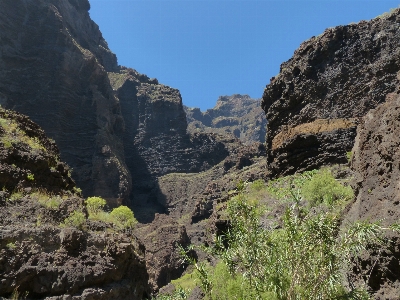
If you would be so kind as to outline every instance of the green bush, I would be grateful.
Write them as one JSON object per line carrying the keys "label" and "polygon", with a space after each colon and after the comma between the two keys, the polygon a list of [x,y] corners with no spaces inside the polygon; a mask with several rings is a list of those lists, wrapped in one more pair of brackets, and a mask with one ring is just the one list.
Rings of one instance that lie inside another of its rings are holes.
{"label": "green bush", "polygon": [[333,176],[330,171],[326,169],[322,169],[316,174],[308,181],[306,181],[302,187],[302,195],[305,199],[309,201],[311,207],[324,202],[324,203],[331,205],[336,201],[339,200],[351,200],[353,196],[353,192],[350,186],[345,186],[338,182]]}
{"label": "green bush", "polygon": [[113,209],[110,215],[113,218],[114,222],[118,227],[123,228],[132,228],[137,222],[131,209],[130,209],[126,206],[120,206],[118,207]]}
{"label": "green bush", "polygon": [[104,207],[106,204],[106,200],[100,197],[90,197],[85,201],[89,213],[89,217],[92,214],[97,214],[102,211]]}
{"label": "green bush", "polygon": [[[318,300],[331,299],[371,299],[366,291],[369,278],[364,283],[346,282],[345,274],[351,270],[354,258],[367,253],[369,245],[381,246],[388,241],[383,236],[383,230],[399,231],[400,225],[395,225],[383,228],[379,223],[358,222],[353,224],[341,225],[340,220],[341,212],[331,205],[319,213],[301,206],[301,202],[296,198],[296,193],[291,190],[292,198],[281,220],[281,228],[274,230],[266,228],[262,221],[264,214],[255,200],[251,200],[242,188],[238,194],[228,202],[228,214],[231,228],[223,235],[216,238],[214,246],[204,250],[222,261],[214,269],[208,268],[205,263],[199,263],[189,255],[192,247],[180,251],[184,261],[194,266],[202,288],[206,295],[205,299],[259,299],[282,300],[314,299]],[[294,188],[298,188],[311,182],[310,186],[319,186],[321,181],[326,185],[335,187],[327,190],[336,197],[338,187],[331,182],[332,175],[324,171],[313,173],[317,178],[313,184],[313,176],[301,180]]]}
{"label": "green bush", "polygon": [[260,191],[265,188],[265,184],[264,180],[260,179],[259,179],[255,181],[251,184],[251,189],[254,191]]}
{"label": "green bush", "polygon": [[75,211],[71,213],[70,216],[65,219],[63,224],[60,226],[75,227],[79,229],[82,229],[86,221],[85,215],[80,211]]}

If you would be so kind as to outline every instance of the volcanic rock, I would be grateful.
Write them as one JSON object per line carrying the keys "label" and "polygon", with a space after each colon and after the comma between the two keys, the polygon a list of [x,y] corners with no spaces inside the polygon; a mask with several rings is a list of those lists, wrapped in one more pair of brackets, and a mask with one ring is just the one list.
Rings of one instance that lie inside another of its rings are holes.
{"label": "volcanic rock", "polygon": [[199,108],[194,108],[184,107],[187,117],[189,133],[206,132],[228,135],[232,135],[239,139],[245,144],[250,144],[254,142],[265,143],[266,123],[265,114],[261,108],[259,99],[253,99],[246,95],[235,94],[231,96],[222,96],[218,99],[215,107],[202,113]]}
{"label": "volcanic rock", "polygon": [[[142,299],[149,296],[151,292],[148,283],[149,276],[145,267],[143,244],[134,236],[128,232],[124,233],[116,230],[109,224],[105,224],[104,231],[92,230],[96,225],[86,218],[88,214],[83,199],[75,191],[75,184],[71,178],[66,165],[60,161],[58,150],[54,142],[46,138],[42,129],[25,116],[0,108],[0,182],[2,189],[0,196],[0,297],[24,299]],[[82,213],[82,228],[77,228],[66,225],[65,221],[73,213]]]}
{"label": "volcanic rock", "polygon": [[[400,199],[399,187],[400,175],[399,165],[400,161],[400,155],[399,151],[400,141],[398,135],[400,128],[400,96],[395,93],[388,95],[386,101],[367,113],[357,131],[356,141],[353,150],[352,167],[356,175],[354,187],[356,199],[346,217],[349,221],[362,220],[367,220],[371,222],[378,222],[387,227],[398,222],[400,218],[400,211],[399,207]],[[372,257],[365,258],[378,264],[371,271],[367,267],[364,273],[369,274],[369,284],[375,293],[375,299],[397,299],[400,291],[400,238],[389,231],[385,235],[393,240],[388,248],[383,248]],[[368,267],[372,264],[363,263]]]}
{"label": "volcanic rock", "polygon": [[272,78],[263,95],[262,105],[268,121],[266,142],[268,151],[268,160],[273,176],[313,169],[325,164],[346,162],[346,152],[350,151],[354,143],[359,118],[364,116],[368,111],[384,101],[386,94],[395,90],[400,78],[400,54],[398,43],[400,36],[400,10],[396,9],[392,13],[367,21],[327,29],[320,35],[302,43],[291,59],[281,65],[280,72],[277,76]]}

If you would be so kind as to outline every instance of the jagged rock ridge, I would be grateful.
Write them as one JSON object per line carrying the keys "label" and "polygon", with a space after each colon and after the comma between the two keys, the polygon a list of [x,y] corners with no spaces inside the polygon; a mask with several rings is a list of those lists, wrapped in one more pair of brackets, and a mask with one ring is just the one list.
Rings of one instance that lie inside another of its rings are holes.
{"label": "jagged rock ridge", "polygon": [[188,131],[192,133],[201,132],[209,132],[227,135],[232,135],[240,139],[243,143],[248,144],[255,142],[265,143],[266,123],[265,114],[261,108],[259,99],[253,99],[246,95],[235,94],[231,96],[222,96],[218,99],[215,107],[202,113],[199,108],[194,108],[184,107],[187,116],[188,126]]}
{"label": "jagged rock ridge", "polygon": [[354,143],[358,121],[362,117],[371,109],[385,101],[386,94],[394,90],[399,81],[400,57],[398,42],[400,35],[400,10],[396,9],[390,14],[367,21],[326,29],[324,33],[301,44],[291,59],[281,65],[280,73],[271,79],[264,92],[262,104],[268,120],[266,141],[268,150],[268,159],[273,175],[286,174],[314,168],[329,163],[346,163],[346,152],[350,151]]}

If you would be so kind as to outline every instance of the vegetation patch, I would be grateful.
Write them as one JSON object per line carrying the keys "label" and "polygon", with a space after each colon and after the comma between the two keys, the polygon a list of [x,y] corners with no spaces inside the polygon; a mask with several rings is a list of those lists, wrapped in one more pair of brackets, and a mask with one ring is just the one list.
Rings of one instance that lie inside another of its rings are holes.
{"label": "vegetation patch", "polygon": [[65,219],[63,223],[60,224],[61,227],[74,227],[79,229],[82,230],[85,223],[86,223],[86,219],[84,214],[80,211],[73,211],[70,215],[70,216]]}
{"label": "vegetation patch", "polygon": [[0,118],[0,125],[4,132],[0,137],[0,141],[4,146],[6,148],[10,148],[20,143],[23,143],[29,146],[33,150],[39,150],[46,151],[45,147],[41,143],[37,137],[30,137],[19,127],[17,122],[11,119]]}
{"label": "vegetation patch", "polygon": [[113,224],[119,229],[133,228],[137,223],[137,222],[131,209],[126,206],[122,206],[115,208],[109,213],[103,210],[106,205],[106,200],[100,197],[90,197],[85,201],[89,214],[89,219]]}
{"label": "vegetation patch", "polygon": [[[342,202],[354,197],[350,188],[336,181],[328,169],[321,169],[276,180],[267,184],[257,181],[247,187],[242,181],[238,184],[236,196],[232,197],[227,206],[227,215],[230,221],[230,229],[222,235],[216,236],[214,246],[202,248],[220,261],[213,269],[203,262],[198,262],[190,255],[193,246],[180,250],[184,261],[194,266],[195,276],[207,299],[273,299],[277,300],[302,299],[370,299],[368,291],[369,277],[364,277],[364,283],[353,282],[344,275],[351,270],[355,258],[362,256],[375,249],[372,245],[381,246],[390,242],[384,235],[385,230],[399,232],[400,227],[397,223],[389,227],[383,227],[380,223],[358,222],[350,224],[341,224]],[[266,212],[255,196],[264,191],[268,191],[286,202],[286,209],[281,217],[281,226],[274,230],[264,225],[263,220]],[[371,262],[369,272],[372,272],[376,262]],[[325,209],[318,209],[321,205]]]}

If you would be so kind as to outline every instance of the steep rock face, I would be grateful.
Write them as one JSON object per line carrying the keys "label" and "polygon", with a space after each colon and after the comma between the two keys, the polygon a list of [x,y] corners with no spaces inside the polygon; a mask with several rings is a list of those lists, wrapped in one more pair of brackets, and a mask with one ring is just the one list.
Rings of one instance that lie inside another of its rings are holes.
{"label": "steep rock face", "polygon": [[15,1],[5,0],[0,3],[0,104],[7,108],[11,108],[29,116],[45,130],[46,134],[55,140],[60,148],[62,157],[73,169],[73,176],[86,195],[101,195],[109,200],[110,204],[116,205],[129,196],[131,185],[131,177],[125,165],[121,133],[124,123],[118,102],[114,95],[109,83],[107,72],[117,69],[116,57],[108,48],[97,26],[90,18],[88,12],[90,6],[87,0],[19,0]]}
{"label": "steep rock face", "polygon": [[[0,193],[0,297],[24,299],[141,299],[150,295],[147,272],[144,259],[144,245],[130,234],[117,231],[109,224],[88,220],[84,199],[74,193],[75,184],[69,175],[68,167],[59,160],[58,150],[54,142],[46,138],[42,129],[26,117],[14,112],[0,109],[0,185],[3,189]],[[61,226],[74,211],[82,213],[82,229],[69,226]]]}
{"label": "steep rock face", "polygon": [[262,106],[266,113],[268,122],[266,139],[268,152],[268,160],[273,175],[286,174],[313,168],[329,163],[344,163],[346,159],[346,152],[351,150],[355,138],[358,119],[366,114],[369,110],[385,100],[385,95],[394,90],[400,78],[398,72],[400,68],[400,51],[398,46],[400,21],[400,9],[389,14],[376,18],[368,22],[364,21],[355,24],[327,29],[324,33],[301,44],[290,60],[282,64],[280,72],[277,76],[272,78],[263,95]]}
{"label": "steep rock face", "polygon": [[144,225],[136,230],[137,235],[140,236],[140,240],[146,245],[146,265],[149,275],[149,283],[153,291],[158,291],[159,288],[166,285],[173,279],[179,278],[182,274],[185,268],[182,264],[182,259],[180,256],[178,246],[186,247],[191,244],[184,225],[178,223],[174,218],[164,214],[156,214],[154,221],[150,224]]}
{"label": "steep rock face", "polygon": [[119,72],[109,72],[110,81],[120,102],[122,114],[125,120],[125,129],[123,135],[123,140],[126,162],[134,183],[132,192],[131,203],[139,220],[143,222],[150,222],[154,217],[154,213],[164,213],[165,209],[157,202],[158,189],[157,177],[173,172],[184,173],[205,171],[222,160],[229,154],[228,145],[236,142],[211,134],[188,134],[186,117],[183,109],[181,96],[178,90],[159,84],[156,79],[150,79],[132,69],[121,68]]}
{"label": "steep rock face", "polygon": [[87,0],[25,0],[11,1],[7,0],[0,3],[0,98],[0,104],[8,108],[12,108],[27,115],[44,128],[46,134],[56,141],[61,151],[61,158],[72,167],[75,180],[85,196],[98,195],[106,198],[110,206],[117,206],[123,202],[133,206],[138,205],[151,208],[149,219],[154,218],[154,212],[163,212],[153,204],[154,195],[157,191],[156,177],[171,172],[196,172],[210,168],[228,155],[225,145],[216,136],[200,134],[190,135],[186,134],[187,124],[179,92],[133,70],[118,66],[115,55],[110,51],[97,26],[88,15],[89,4]]}
{"label": "steep rock face", "polygon": [[[400,142],[398,133],[400,129],[400,98],[398,94],[389,94],[386,101],[367,113],[358,129],[356,140],[353,150],[352,167],[356,173],[355,185],[356,200],[346,217],[351,221],[362,219],[362,220],[377,221],[382,220],[383,225],[390,225],[398,222],[400,217],[399,205],[400,201],[399,185],[400,177],[400,154],[399,150]],[[384,249],[374,258],[377,262],[377,266],[370,275],[370,285],[375,292],[375,299],[398,299],[400,288],[400,239],[398,235],[389,249]]]}
{"label": "steep rock face", "polygon": [[185,107],[185,111],[187,116],[188,126],[188,131],[192,133],[201,132],[209,132],[229,135],[233,135],[244,143],[249,144],[253,142],[265,142],[265,134],[266,122],[265,115],[260,106],[260,100],[251,98],[247,95],[242,95],[237,94],[230,96],[222,96],[218,99],[215,107],[202,113],[199,108],[193,108]]}

